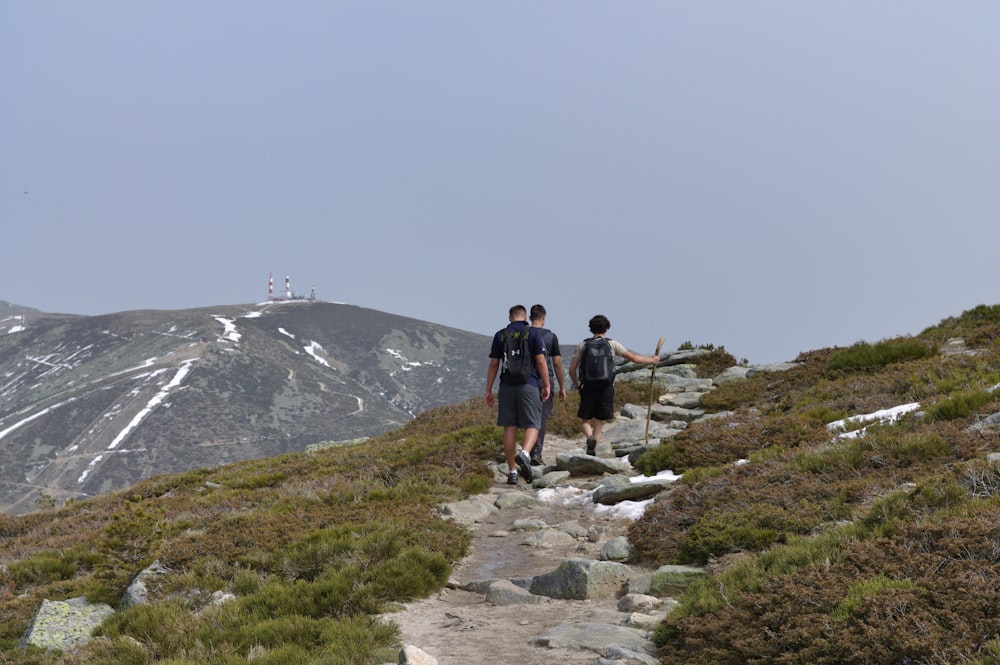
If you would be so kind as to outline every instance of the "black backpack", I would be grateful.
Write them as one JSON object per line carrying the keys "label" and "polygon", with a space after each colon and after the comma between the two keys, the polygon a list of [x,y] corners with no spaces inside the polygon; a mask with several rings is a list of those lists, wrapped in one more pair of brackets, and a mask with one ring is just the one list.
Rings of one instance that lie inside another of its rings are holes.
{"label": "black backpack", "polygon": [[608,340],[602,337],[593,337],[584,341],[584,351],[579,367],[579,379],[584,386],[597,387],[609,385],[614,381],[615,371],[615,359]]}
{"label": "black backpack", "polygon": [[535,366],[535,360],[529,349],[529,339],[530,327],[525,327],[521,330],[515,330],[505,329],[500,333],[503,350],[501,377],[505,383],[513,385],[521,385],[527,383]]}

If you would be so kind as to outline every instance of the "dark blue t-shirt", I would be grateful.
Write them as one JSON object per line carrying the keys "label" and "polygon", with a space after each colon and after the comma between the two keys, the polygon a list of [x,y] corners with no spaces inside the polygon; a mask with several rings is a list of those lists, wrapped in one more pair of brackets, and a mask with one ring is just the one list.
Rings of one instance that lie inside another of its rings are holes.
{"label": "dark blue t-shirt", "polygon": [[[506,328],[496,332],[494,336],[489,357],[500,359],[502,365],[504,349],[500,334],[506,330],[513,332],[519,332],[531,326],[525,321],[513,321]],[[533,356],[540,354],[546,354],[546,348],[540,331],[536,328],[531,328],[528,333],[529,350]],[[533,364],[528,383],[536,387],[543,385],[538,374],[537,367]],[[504,378],[501,370],[500,375],[500,381],[504,384]]]}
{"label": "dark blue t-shirt", "polygon": [[556,380],[552,356],[561,356],[561,352],[559,346],[558,339],[554,332],[546,328],[539,328],[542,335],[543,342],[546,348],[546,358],[550,379],[550,387],[555,392]]}

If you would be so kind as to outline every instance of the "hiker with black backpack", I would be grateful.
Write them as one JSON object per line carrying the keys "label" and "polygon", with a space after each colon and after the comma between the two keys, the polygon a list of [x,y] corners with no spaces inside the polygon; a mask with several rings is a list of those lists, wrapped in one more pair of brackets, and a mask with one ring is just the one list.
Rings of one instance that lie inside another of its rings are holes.
{"label": "hiker with black backpack", "polygon": [[[493,387],[496,377],[500,376],[497,425],[503,427],[503,447],[508,469],[507,484],[518,485],[518,467],[529,484],[534,478],[529,456],[536,442],[541,422],[542,402],[549,397],[551,388],[543,338],[539,330],[529,326],[527,309],[522,305],[515,305],[509,309],[509,325],[494,335],[491,348],[486,387],[486,403],[492,407],[494,403]],[[524,428],[523,449],[515,454],[517,431]]]}
{"label": "hiker with black backpack", "polygon": [[636,364],[657,364],[660,360],[659,356],[646,356],[634,353],[615,340],[605,337],[611,323],[605,315],[596,315],[589,320],[589,329],[593,336],[580,342],[574,353],[569,370],[571,381],[580,394],[580,403],[578,414],[582,421],[582,428],[586,438],[586,453],[594,457],[604,421],[614,419],[614,381],[616,364],[615,357],[621,357]]}

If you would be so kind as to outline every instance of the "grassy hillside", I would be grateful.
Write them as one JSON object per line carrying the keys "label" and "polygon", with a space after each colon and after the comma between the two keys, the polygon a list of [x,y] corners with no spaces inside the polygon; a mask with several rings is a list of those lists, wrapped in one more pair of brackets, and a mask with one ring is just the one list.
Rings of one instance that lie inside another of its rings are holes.
{"label": "grassy hillside", "polygon": [[[665,663],[1000,663],[1000,472],[986,457],[999,449],[996,428],[969,428],[1000,409],[1000,307],[981,306],[910,337],[804,354],[800,368],[721,387],[706,400],[712,408],[735,409],[734,418],[697,425],[637,462],[646,471],[670,468],[685,475],[669,499],[657,503],[630,531],[640,558],[651,562],[705,564],[714,572],[683,597],[681,606],[656,633]],[[844,438],[826,428],[834,420],[914,402],[921,407],[890,425],[869,425],[863,434]],[[966,352],[949,340],[964,336]]]}
{"label": "grassy hillside", "polygon": [[[393,603],[425,596],[445,584],[452,564],[463,556],[469,541],[466,530],[436,516],[432,506],[486,490],[490,478],[484,462],[500,451],[500,429],[488,424],[493,415],[479,401],[433,410],[396,432],[365,443],[156,477],[121,492],[23,516],[0,516],[0,651],[5,661],[44,663],[245,663],[252,650],[262,663],[375,663],[388,661],[396,635],[371,617]],[[82,596],[117,607],[131,579],[155,560],[168,570],[148,586],[156,603],[127,609],[105,623],[101,638],[74,654],[22,653],[16,646],[43,598],[60,599]],[[233,592],[239,599],[222,605],[212,604],[213,592]]]}
{"label": "grassy hillside", "polygon": [[[996,429],[969,427],[1000,410],[1000,307],[981,306],[910,337],[805,353],[792,371],[760,374],[719,388],[703,400],[711,411],[731,410],[732,417],[701,421],[636,462],[646,473],[668,468],[685,475],[630,531],[636,559],[649,563],[702,564],[712,573],[680,599],[682,604],[655,633],[663,663],[1000,663],[1000,474],[986,455],[999,449]],[[492,425],[494,414],[478,399],[426,412],[400,430],[361,444],[152,478],[126,491],[20,517],[0,515],[0,653],[6,661],[40,663],[247,663],[378,663],[392,660],[396,634],[371,618],[394,603],[428,595],[441,586],[469,543],[466,530],[436,517],[434,505],[487,489],[492,480],[484,461],[500,455],[500,430]],[[117,606],[130,580],[155,560],[167,568],[149,587],[156,603],[122,610],[100,628],[102,637],[73,654],[22,653],[16,644],[43,598],[60,599],[82,595]],[[833,421],[913,402],[920,406],[890,424],[852,423],[830,430]],[[550,424],[554,431],[577,435],[574,394]],[[721,348],[700,362],[699,374],[712,375],[734,360]],[[617,400],[646,403],[649,385],[622,382]],[[213,604],[213,593],[234,593],[231,603]]]}

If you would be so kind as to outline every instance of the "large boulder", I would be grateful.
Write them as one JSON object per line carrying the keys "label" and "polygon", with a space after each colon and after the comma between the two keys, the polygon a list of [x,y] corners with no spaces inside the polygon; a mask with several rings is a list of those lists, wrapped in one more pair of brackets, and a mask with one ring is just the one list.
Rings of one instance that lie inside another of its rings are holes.
{"label": "large boulder", "polygon": [[628,463],[617,460],[596,457],[580,453],[559,453],[556,458],[558,469],[570,472],[570,476],[581,476],[611,474],[628,474],[632,469]]}
{"label": "large boulder", "polygon": [[530,588],[531,593],[552,598],[582,600],[601,598],[614,598],[618,596],[627,583],[631,572],[628,566],[615,562],[574,558],[565,560],[555,571],[533,577]]}
{"label": "large boulder", "polygon": [[22,649],[33,646],[49,650],[67,651],[90,640],[94,629],[105,619],[115,612],[110,606],[102,603],[92,604],[82,597],[61,601],[43,600],[30,625],[21,640],[20,645]]}
{"label": "large boulder", "polygon": [[624,484],[604,485],[597,487],[593,494],[593,502],[605,505],[614,505],[623,501],[641,501],[656,495],[673,485],[676,481],[676,477],[654,477],[640,482],[632,482]]}
{"label": "large boulder", "polygon": [[498,514],[499,510],[489,499],[481,496],[475,496],[469,499],[445,504],[441,509],[444,516],[458,523],[468,526],[484,520],[488,517]]}

